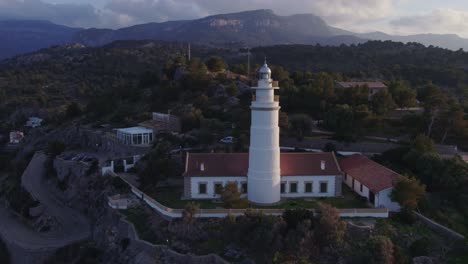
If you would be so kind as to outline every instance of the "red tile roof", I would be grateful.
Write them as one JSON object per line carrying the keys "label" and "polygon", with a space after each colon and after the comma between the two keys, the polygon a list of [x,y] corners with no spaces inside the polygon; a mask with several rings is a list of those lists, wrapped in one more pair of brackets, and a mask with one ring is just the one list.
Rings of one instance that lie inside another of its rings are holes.
{"label": "red tile roof", "polygon": [[385,189],[392,187],[396,178],[400,175],[399,174],[371,160],[365,156],[358,154],[356,154],[349,157],[343,159],[339,162],[342,170],[347,174],[361,183],[372,191],[372,192],[377,193]]}
{"label": "red tile roof", "polygon": [[387,87],[384,83],[380,82],[337,82],[341,87],[345,88],[349,88],[358,86],[362,86],[366,85],[370,88],[387,88]]}
{"label": "red tile roof", "polygon": [[[187,153],[186,166],[185,175],[190,177],[197,176],[216,176],[220,177],[227,176],[247,176],[248,166],[248,153]],[[340,175],[341,171],[335,156],[333,153],[280,153],[280,160],[281,175],[284,176],[329,175]],[[321,162],[325,161],[325,169],[321,170]],[[201,169],[203,163],[204,170]]]}

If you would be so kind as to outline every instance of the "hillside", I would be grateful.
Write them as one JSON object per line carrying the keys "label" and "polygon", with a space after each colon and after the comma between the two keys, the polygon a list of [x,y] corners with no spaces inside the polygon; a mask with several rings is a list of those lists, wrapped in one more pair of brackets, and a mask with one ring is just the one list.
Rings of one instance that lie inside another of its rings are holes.
{"label": "hillside", "polygon": [[0,21],[0,60],[14,55],[33,51],[53,45],[61,45],[69,42],[74,34],[80,30],[79,28],[72,28],[60,25],[57,25],[47,21],[27,20],[23,21],[19,20],[17,21]]}

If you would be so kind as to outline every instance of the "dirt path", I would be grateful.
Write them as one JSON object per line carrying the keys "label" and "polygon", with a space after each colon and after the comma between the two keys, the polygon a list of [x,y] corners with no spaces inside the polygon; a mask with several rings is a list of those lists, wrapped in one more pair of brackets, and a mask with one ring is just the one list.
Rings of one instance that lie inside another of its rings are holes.
{"label": "dirt path", "polygon": [[[12,252],[13,263],[23,263],[28,254],[36,255],[39,252],[44,252],[61,247],[74,242],[86,239],[90,234],[90,224],[88,220],[78,212],[68,207],[59,201],[48,191],[48,187],[44,180],[45,172],[44,163],[47,157],[42,153],[36,153],[27,167],[22,176],[22,184],[25,189],[31,193],[32,197],[44,205],[46,214],[55,218],[59,224],[57,228],[50,232],[37,232],[21,222],[20,220],[3,207],[0,207],[0,234],[4,241],[8,243]],[[28,263],[39,263],[34,261],[32,262],[28,261]]]}

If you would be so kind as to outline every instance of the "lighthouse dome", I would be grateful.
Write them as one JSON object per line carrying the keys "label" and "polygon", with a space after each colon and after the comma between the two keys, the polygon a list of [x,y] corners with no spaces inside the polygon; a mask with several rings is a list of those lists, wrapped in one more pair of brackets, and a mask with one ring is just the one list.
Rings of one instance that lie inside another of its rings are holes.
{"label": "lighthouse dome", "polygon": [[258,71],[259,75],[259,79],[271,79],[271,70],[268,66],[266,62],[266,60],[264,64]]}

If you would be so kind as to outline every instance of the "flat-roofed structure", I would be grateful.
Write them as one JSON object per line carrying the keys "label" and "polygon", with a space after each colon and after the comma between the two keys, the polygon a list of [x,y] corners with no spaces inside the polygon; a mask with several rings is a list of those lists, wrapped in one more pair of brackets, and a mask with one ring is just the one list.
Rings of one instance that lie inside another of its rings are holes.
{"label": "flat-roofed structure", "polygon": [[143,127],[131,127],[127,128],[124,128],[116,129],[116,136],[119,141],[120,142],[127,145],[141,145],[146,146],[152,143],[152,142],[154,138],[153,131],[154,130]]}

